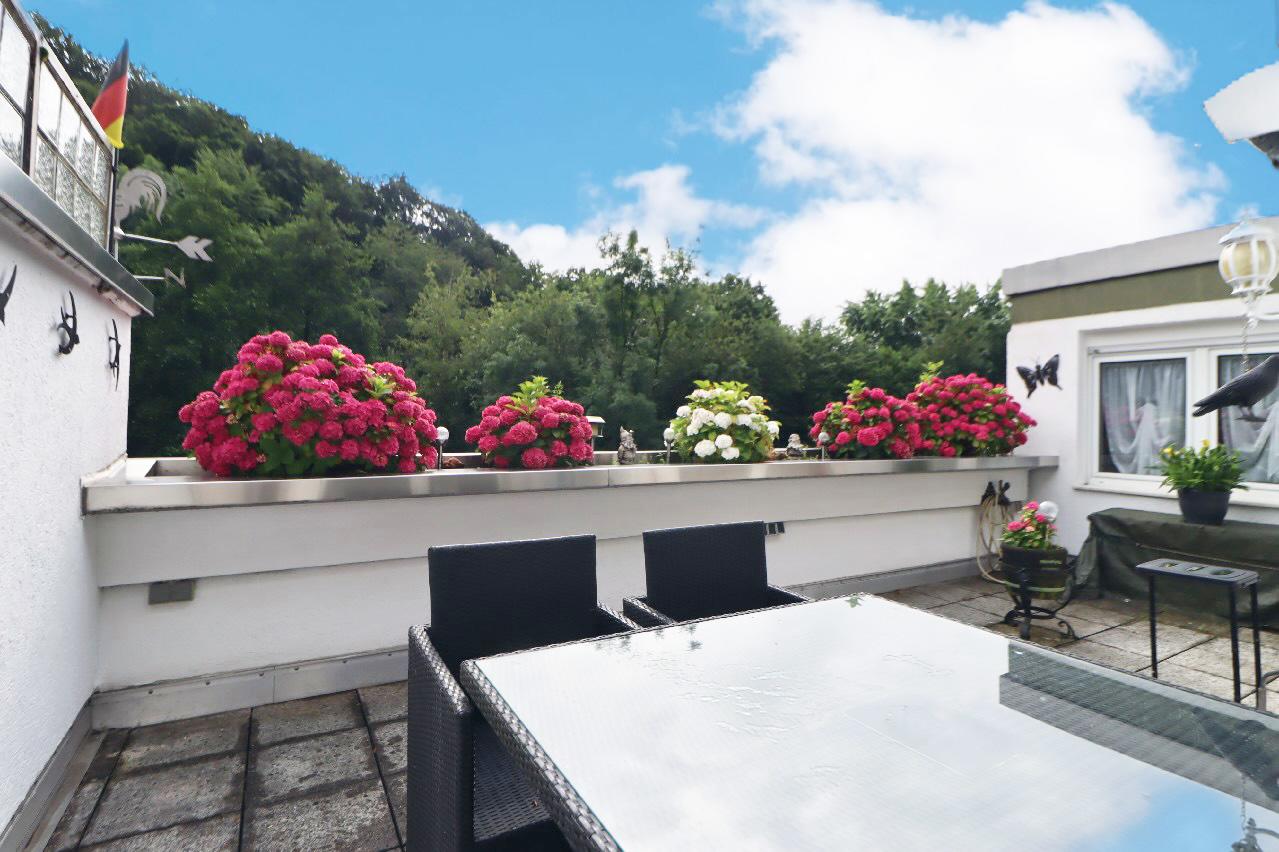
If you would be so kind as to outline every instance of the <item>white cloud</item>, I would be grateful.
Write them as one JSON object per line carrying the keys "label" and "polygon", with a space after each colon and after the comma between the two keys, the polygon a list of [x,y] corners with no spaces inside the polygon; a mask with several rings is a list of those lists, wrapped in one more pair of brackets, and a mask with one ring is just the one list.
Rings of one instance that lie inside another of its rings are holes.
{"label": "white cloud", "polygon": [[1145,113],[1151,97],[1184,87],[1190,70],[1150,26],[1125,6],[1110,4],[1075,12],[1034,1],[993,24],[957,17],[929,20],[891,14],[874,3],[855,0],[746,0],[720,7],[721,14],[774,54],[740,97],[722,107],[718,133],[754,146],[762,182],[799,190],[805,197],[794,214],[776,221],[753,239],[740,267],[766,284],[788,319],[834,312],[841,303],[869,289],[893,288],[902,278],[992,282],[1003,267],[1211,224],[1224,178],[1217,168],[1192,164],[1180,138],[1156,131]]}
{"label": "white cloud", "polygon": [[658,251],[668,243],[687,247],[695,243],[703,229],[709,227],[750,228],[762,222],[763,212],[755,208],[699,197],[689,184],[690,170],[684,165],[666,164],[656,168],[616,178],[613,186],[631,196],[629,201],[605,204],[584,222],[572,229],[557,224],[536,224],[525,226],[512,222],[489,223],[484,227],[497,238],[508,244],[525,262],[538,262],[548,269],[561,270],[574,266],[593,266],[599,261],[598,240],[605,232],[624,233],[637,230],[642,243]]}

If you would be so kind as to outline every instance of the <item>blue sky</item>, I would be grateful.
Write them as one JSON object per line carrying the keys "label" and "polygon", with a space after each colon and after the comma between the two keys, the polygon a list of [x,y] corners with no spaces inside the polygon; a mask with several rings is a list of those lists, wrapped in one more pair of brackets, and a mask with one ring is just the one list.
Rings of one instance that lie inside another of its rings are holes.
{"label": "blue sky", "polygon": [[[522,251],[552,266],[580,260],[594,230],[635,225],[654,246],[665,240],[696,248],[713,271],[743,270],[765,281],[790,319],[829,312],[862,290],[932,274],[952,280],[991,280],[1007,265],[1231,219],[1246,208],[1275,213],[1279,178],[1257,151],[1223,142],[1201,109],[1203,100],[1243,73],[1277,60],[1275,10],[1269,0],[1143,0],[1118,8],[1061,0],[1049,6],[987,0],[901,2],[729,0],[715,5],[690,0],[510,2],[157,2],[153,0],[34,0],[29,4],[98,53],[110,56],[128,36],[133,57],[167,82],[245,116],[252,125],[323,154],[370,178],[402,172],[434,198],[463,207]],[[1040,91],[1025,82],[1042,74],[1049,103],[1003,125]],[[950,57],[919,72],[909,54]]]}

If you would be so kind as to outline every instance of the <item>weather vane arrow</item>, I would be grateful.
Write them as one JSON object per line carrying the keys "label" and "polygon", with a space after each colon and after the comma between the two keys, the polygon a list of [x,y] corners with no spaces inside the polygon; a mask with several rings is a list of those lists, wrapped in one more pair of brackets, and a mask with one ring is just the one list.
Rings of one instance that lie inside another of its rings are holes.
{"label": "weather vane arrow", "polygon": [[212,243],[211,239],[189,235],[177,241],[168,240],[135,234],[127,233],[117,227],[115,232],[117,239],[129,239],[152,244],[174,246],[191,259],[207,262],[213,261],[205,249]]}

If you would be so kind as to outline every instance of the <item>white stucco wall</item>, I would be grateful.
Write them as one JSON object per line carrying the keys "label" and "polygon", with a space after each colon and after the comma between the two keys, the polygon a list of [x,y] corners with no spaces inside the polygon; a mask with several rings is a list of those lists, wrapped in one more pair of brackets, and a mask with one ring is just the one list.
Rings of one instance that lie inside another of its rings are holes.
{"label": "white stucco wall", "polygon": [[[6,277],[16,261],[18,277],[0,329],[0,651],[0,827],[4,827],[94,689],[97,666],[98,590],[80,511],[80,478],[106,467],[125,452],[130,319],[67,266],[4,222],[0,223],[0,269]],[[57,354],[59,301],[75,291],[81,342],[68,356]],[[112,317],[116,320],[125,350],[118,391],[108,367],[107,339]]]}
{"label": "white stucco wall", "polygon": [[[1087,514],[1107,508],[1120,507],[1178,514],[1175,494],[1159,487],[1158,478],[1102,476],[1096,473],[1098,420],[1096,368],[1099,357],[1159,357],[1158,352],[1174,350],[1188,354],[1188,405],[1200,396],[1195,387],[1216,387],[1212,354],[1238,348],[1242,326],[1241,306],[1235,299],[1227,299],[1015,324],[1008,335],[1007,365],[1010,387],[1038,422],[1024,451],[1058,454],[1059,467],[1031,472],[1030,491],[1032,498],[1053,500],[1061,506],[1062,541],[1073,553],[1083,543],[1088,531]],[[1229,515],[1231,519],[1279,523],[1279,486],[1258,486],[1247,492],[1235,492]],[[1028,399],[1015,367],[1032,366],[1060,353],[1060,390],[1050,387],[1039,389]],[[1251,351],[1273,350],[1279,343],[1279,323],[1263,324],[1251,338]],[[1193,418],[1187,417],[1187,443],[1215,438],[1214,417]]]}
{"label": "white stucco wall", "polygon": [[[618,607],[623,597],[645,591],[641,531],[664,527],[750,520],[785,521],[785,533],[768,538],[770,580],[786,585],[847,577],[971,557],[975,546],[976,506],[988,480],[1010,480],[1014,498],[1025,496],[1026,469],[1001,469],[669,484],[306,504],[94,514],[90,522],[102,590],[99,686],[104,690],[403,646],[408,626],[430,620],[425,551],[433,545],[592,533],[598,536],[599,600]],[[199,577],[192,602],[148,605],[148,583],[157,580]]]}

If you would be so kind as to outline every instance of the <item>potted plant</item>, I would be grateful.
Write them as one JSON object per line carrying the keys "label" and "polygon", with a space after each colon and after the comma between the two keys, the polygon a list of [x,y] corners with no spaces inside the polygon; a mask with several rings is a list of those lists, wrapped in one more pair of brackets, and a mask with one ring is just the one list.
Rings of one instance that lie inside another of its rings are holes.
{"label": "potted plant", "polygon": [[581,404],[562,398],[560,385],[551,387],[545,377],[534,376],[520,385],[515,393],[502,396],[483,410],[481,422],[466,430],[465,441],[476,445],[485,464],[500,469],[522,468],[532,470],[593,464],[593,453],[590,441],[593,432]]}
{"label": "potted plant", "polygon": [[764,398],[751,394],[747,385],[742,382],[697,380],[694,388],[669,424],[669,436],[675,450],[683,460],[705,463],[749,463],[766,461],[771,458],[773,443],[781,424],[769,418],[769,406]]}
{"label": "potted plant", "polygon": [[278,331],[253,337],[240,348],[236,365],[221,374],[214,385],[179,410],[179,419],[189,427],[183,443],[202,467],[218,476],[245,474],[264,476],[316,476],[347,472],[390,472],[413,473],[434,468],[436,460],[436,414],[418,394],[416,385],[396,363],[371,363],[327,333],[313,345]]}
{"label": "potted plant", "polygon": [[1057,516],[1055,504],[1029,501],[1012,521],[1008,523],[1001,536],[1000,566],[1004,583],[1011,593],[1020,590],[1023,578],[1033,597],[1055,600],[1070,587],[1070,579],[1067,550],[1055,543],[1056,526],[1053,522]]}
{"label": "potted plant", "polygon": [[1209,441],[1204,440],[1198,450],[1188,447],[1181,448],[1167,447],[1162,451],[1161,462],[1164,474],[1163,485],[1177,492],[1179,505],[1184,522],[1209,525],[1222,525],[1227,511],[1231,493],[1235,489],[1247,489],[1242,483],[1243,470],[1239,455],[1234,451],[1221,445],[1211,446]]}
{"label": "potted plant", "polygon": [[828,403],[823,410],[814,413],[810,436],[820,442],[823,431],[831,438],[827,449],[833,457],[854,459],[907,458],[933,450],[932,442],[923,442],[916,406],[911,402],[893,397],[881,388],[867,386],[859,379],[846,386],[846,400]]}

